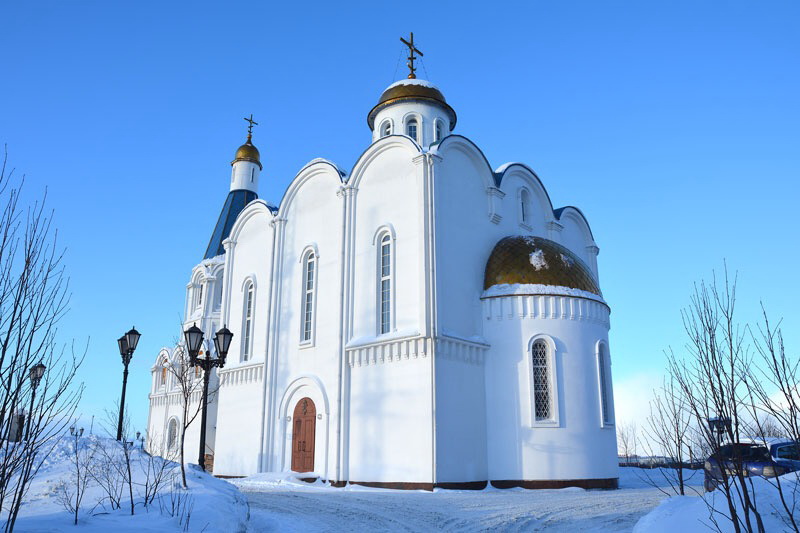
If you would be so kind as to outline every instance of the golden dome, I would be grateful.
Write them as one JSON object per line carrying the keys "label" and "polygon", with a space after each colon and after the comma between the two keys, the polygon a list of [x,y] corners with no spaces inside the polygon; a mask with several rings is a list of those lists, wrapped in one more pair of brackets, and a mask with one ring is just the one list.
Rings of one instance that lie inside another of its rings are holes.
{"label": "golden dome", "polygon": [[232,165],[238,161],[250,161],[258,164],[260,169],[263,169],[260,160],[260,154],[257,148],[252,143],[250,134],[248,134],[247,141],[237,149],[234,161],[232,161]]}
{"label": "golden dome", "polygon": [[602,294],[588,266],[569,249],[553,241],[539,237],[513,236],[501,239],[495,246],[486,265],[484,284],[484,289],[501,284],[531,284],[555,286],[582,290],[602,297]]}
{"label": "golden dome", "polygon": [[412,79],[405,79],[392,84],[382,93],[377,104],[370,112],[368,116],[368,124],[371,129],[374,129],[374,121],[375,117],[379,111],[391,104],[402,101],[417,101],[432,102],[444,107],[450,116],[451,126],[451,131],[455,126],[457,118],[455,112],[446,102],[445,98],[440,90],[431,84],[424,80]]}

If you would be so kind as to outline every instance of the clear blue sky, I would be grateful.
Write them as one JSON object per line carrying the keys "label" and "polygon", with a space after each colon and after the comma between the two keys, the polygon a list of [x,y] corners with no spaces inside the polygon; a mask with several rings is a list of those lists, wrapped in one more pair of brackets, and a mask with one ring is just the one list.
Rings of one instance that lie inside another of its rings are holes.
{"label": "clear blue sky", "polygon": [[72,312],[62,324],[62,339],[91,340],[82,378],[88,386],[81,412],[95,415],[118,399],[122,370],[115,339],[134,324],[144,334],[132,363],[128,399],[135,426],[145,427],[150,369],[159,347],[176,339],[190,269],[201,259],[228,188],[230,159],[246,133],[242,117],[252,112],[260,123],[254,138],[264,161],[260,196],[276,204],[295,173],[313,157],[326,157],[349,169],[371,140],[365,116],[385,86],[403,76],[400,37],[412,30],[425,56],[420,74],[438,85],[459,115],[457,132],[476,141],[494,166],[513,160],[527,163],[539,174],[556,205],[577,205],[587,215],[601,250],[599,261],[603,291],[612,308],[612,361],[619,414],[647,404],[643,395],[664,369],[663,348],[683,344],[679,311],[687,302],[692,282],[721,267],[723,259],[740,274],[742,306],[754,310],[762,298],[773,315],[784,318],[794,354],[800,347],[797,198],[800,194],[800,5],[796,2],[439,2],[421,3],[99,2],[4,2],[0,8],[0,141],[8,143],[11,162],[27,175],[30,194],[48,188],[72,281]]}

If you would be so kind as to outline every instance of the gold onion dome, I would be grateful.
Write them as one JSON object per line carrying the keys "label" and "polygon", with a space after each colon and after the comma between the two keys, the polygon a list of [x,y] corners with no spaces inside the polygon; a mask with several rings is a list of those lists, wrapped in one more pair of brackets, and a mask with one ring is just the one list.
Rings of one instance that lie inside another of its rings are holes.
{"label": "gold onion dome", "polygon": [[371,129],[374,129],[374,120],[379,111],[390,105],[398,102],[413,101],[437,104],[445,109],[450,116],[451,125],[450,126],[451,130],[455,128],[457,117],[455,112],[447,103],[444,96],[440,90],[425,80],[415,79],[406,79],[394,83],[387,88],[381,95],[376,106],[370,112],[368,116],[368,124]]}
{"label": "gold onion dome", "polygon": [[260,160],[260,154],[257,148],[252,143],[252,137],[249,133],[246,142],[237,149],[234,161],[230,164],[234,164],[238,161],[249,161],[258,164],[260,169],[263,169]]}
{"label": "gold onion dome", "polygon": [[539,237],[519,236],[512,236],[501,239],[495,246],[486,264],[484,283],[484,289],[501,284],[531,284],[563,287],[585,291],[602,297],[602,294],[588,266],[569,249],[553,241]]}

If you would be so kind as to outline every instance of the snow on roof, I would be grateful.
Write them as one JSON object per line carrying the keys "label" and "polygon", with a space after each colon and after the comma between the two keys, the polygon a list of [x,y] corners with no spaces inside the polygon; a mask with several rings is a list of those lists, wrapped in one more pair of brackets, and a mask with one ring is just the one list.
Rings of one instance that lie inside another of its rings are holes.
{"label": "snow on roof", "polygon": [[303,166],[300,172],[306,168],[314,164],[319,163],[326,163],[332,166],[339,172],[340,176],[347,176],[347,171],[343,170],[334,162],[330,160],[323,158],[314,158]]}
{"label": "snow on roof", "polygon": [[603,298],[588,291],[560,286],[537,284],[497,284],[490,287],[483,292],[481,298],[505,296],[528,295],[547,295],[577,297],[593,300],[608,305]]}
{"label": "snow on roof", "polygon": [[494,173],[499,174],[501,174],[505,172],[508,168],[509,167],[515,164],[520,164],[517,162],[507,162],[497,167],[494,171]]}
{"label": "snow on roof", "polygon": [[418,79],[403,79],[393,83],[387,87],[387,90],[394,87],[402,85],[414,85],[438,89],[435,85],[426,80]]}

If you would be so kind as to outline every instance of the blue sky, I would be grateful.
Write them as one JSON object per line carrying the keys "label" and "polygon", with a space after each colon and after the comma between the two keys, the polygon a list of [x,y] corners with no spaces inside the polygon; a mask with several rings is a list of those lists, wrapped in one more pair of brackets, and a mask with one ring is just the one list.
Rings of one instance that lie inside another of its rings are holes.
{"label": "blue sky", "polygon": [[679,311],[687,303],[692,284],[726,262],[739,273],[743,319],[753,318],[760,299],[775,317],[784,317],[788,343],[796,355],[800,340],[796,202],[800,192],[800,5],[796,2],[437,2],[433,3],[77,2],[4,2],[0,8],[0,135],[17,170],[25,173],[31,199],[47,186],[71,278],[72,311],[62,324],[62,340],[90,341],[82,378],[88,385],[81,412],[98,415],[118,399],[122,370],[115,339],[134,324],[144,334],[131,366],[128,401],[135,426],[146,426],[149,371],[159,347],[176,339],[190,269],[201,259],[228,188],[230,159],[246,133],[241,117],[253,113],[259,122],[254,138],[264,160],[260,196],[276,204],[296,172],[311,158],[326,157],[349,169],[371,140],[365,117],[385,86],[404,76],[399,37],[412,31],[425,55],[419,74],[438,85],[459,115],[457,131],[478,143],[494,167],[511,160],[527,163],[538,173],[556,205],[577,205],[587,215],[599,245],[601,284],[612,309],[611,343],[618,414],[638,417],[664,366],[663,349],[683,345]]}

